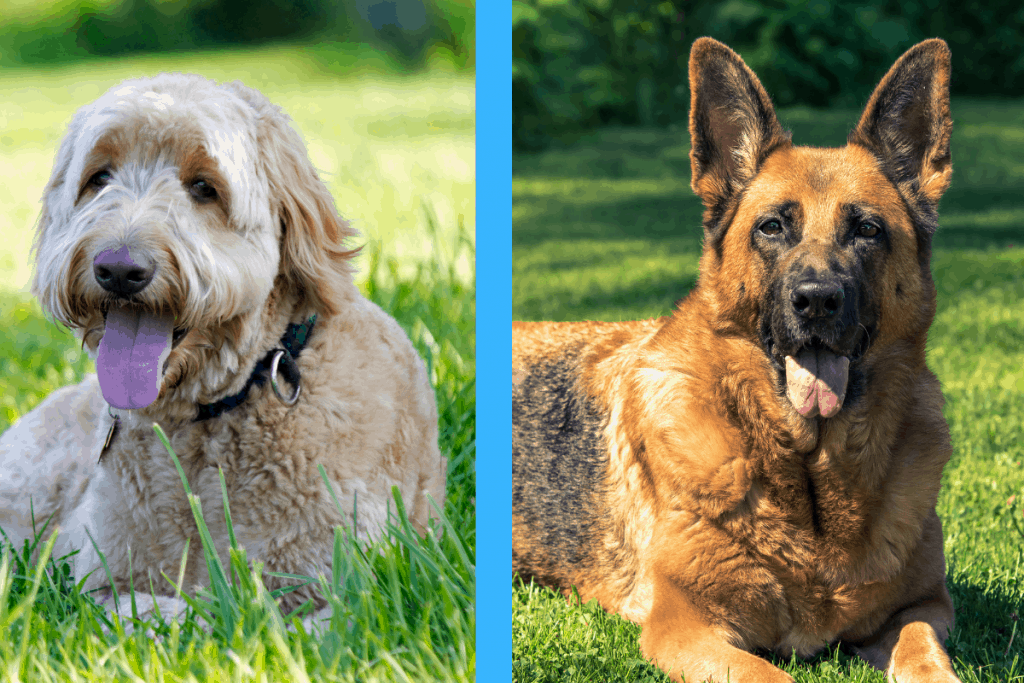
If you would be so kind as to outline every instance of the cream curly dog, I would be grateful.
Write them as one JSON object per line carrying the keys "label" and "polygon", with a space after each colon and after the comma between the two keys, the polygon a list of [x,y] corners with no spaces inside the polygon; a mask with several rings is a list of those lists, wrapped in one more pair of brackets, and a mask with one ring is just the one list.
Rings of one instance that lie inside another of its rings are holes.
{"label": "cream curly dog", "polygon": [[[224,473],[238,543],[270,570],[314,576],[329,571],[335,525],[354,522],[360,538],[379,536],[393,505],[392,488],[397,485],[414,526],[424,531],[434,505],[443,506],[446,464],[439,451],[435,397],[420,358],[398,324],[356,290],[344,241],[356,234],[339,216],[287,116],[261,94],[238,83],[218,84],[197,76],[176,74],[124,82],[77,112],[60,147],[44,197],[37,237],[34,293],[53,318],[77,330],[96,360],[97,374],[54,393],[0,437],[0,527],[17,544],[33,535],[31,509],[38,525],[49,516],[62,530],[56,553],[78,549],[76,576],[92,573],[85,587],[110,589],[92,542],[104,553],[117,589],[155,586],[156,596],[141,596],[141,607],[174,611],[173,588],[161,575],[176,578],[186,541],[191,540],[185,585],[189,588],[209,582],[196,528],[177,470],[151,428],[155,421],[167,432],[224,558],[228,545],[218,470]],[[347,515],[342,516],[317,469],[322,464]],[[316,595],[309,586],[284,598],[290,607]]]}

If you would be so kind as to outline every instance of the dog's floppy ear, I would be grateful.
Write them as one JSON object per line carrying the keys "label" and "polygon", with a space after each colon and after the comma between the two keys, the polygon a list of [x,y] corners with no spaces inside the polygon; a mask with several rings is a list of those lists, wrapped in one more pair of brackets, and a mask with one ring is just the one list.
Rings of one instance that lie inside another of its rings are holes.
{"label": "dog's floppy ear", "polygon": [[933,204],[937,202],[950,183],[951,175],[950,137],[952,128],[949,106],[950,52],[942,39],[932,39],[917,44],[900,57],[875,89],[857,126],[848,138],[850,143],[868,147],[883,163],[883,168],[892,181],[906,190],[912,196],[920,194]]}
{"label": "dog's floppy ear", "polygon": [[345,249],[345,240],[358,234],[337,212],[332,196],[318,175],[308,157],[304,143],[284,112],[258,92],[236,82],[225,85],[245,100],[258,113],[257,145],[268,184],[272,207],[278,215],[283,229],[280,272],[303,293],[306,302],[315,310],[327,314],[338,313],[344,295],[341,288],[352,281],[349,261],[361,248]]}
{"label": "dog's floppy ear", "polygon": [[704,218],[706,236],[713,237],[726,202],[753,178],[766,156],[777,147],[790,144],[790,137],[779,124],[769,97],[755,75],[735,52],[718,41],[705,37],[695,41],[690,52],[689,69],[691,100],[689,127],[692,145],[690,154],[692,174],[691,186],[707,208]]}
{"label": "dog's floppy ear", "polygon": [[297,133],[283,121],[277,120],[274,126],[278,129],[272,153],[276,166],[268,178],[272,201],[278,202],[283,229],[281,271],[300,286],[316,310],[331,314],[338,312],[341,298],[335,284],[351,280],[349,260],[359,249],[346,250],[343,243],[346,239],[355,236],[356,232],[336,211],[333,198],[317,174]]}
{"label": "dog's floppy ear", "polygon": [[67,326],[79,326],[87,314],[81,307],[81,300],[71,295],[73,291],[68,282],[75,270],[70,264],[66,254],[62,249],[43,250],[42,244],[55,244],[54,239],[48,237],[51,231],[59,231],[70,219],[75,206],[78,179],[70,176],[76,143],[81,133],[85,116],[78,112],[73,118],[59,146],[50,177],[43,191],[41,212],[37,219],[35,236],[32,249],[35,261],[31,283],[31,292],[56,320]]}

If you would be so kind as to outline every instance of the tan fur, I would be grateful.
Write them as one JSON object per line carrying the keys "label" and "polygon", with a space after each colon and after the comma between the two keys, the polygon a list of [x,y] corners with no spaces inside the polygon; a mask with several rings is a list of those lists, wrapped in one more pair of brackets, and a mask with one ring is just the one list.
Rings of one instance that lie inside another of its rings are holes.
{"label": "tan fur", "polygon": [[[154,421],[163,427],[202,506],[218,551],[226,558],[228,541],[218,473],[223,471],[237,540],[269,571],[315,576],[330,569],[335,525],[351,525],[362,539],[379,537],[394,506],[392,488],[397,486],[414,527],[425,533],[436,506],[443,506],[446,464],[439,451],[435,398],[421,361],[399,324],[359,293],[352,281],[348,240],[356,234],[336,213],[332,198],[316,174],[288,117],[259,93],[237,83],[219,85],[199,77],[174,74],[123,83],[76,114],[58,153],[38,228],[34,290],[47,312],[82,333],[84,347],[94,353],[104,332],[103,307],[110,301],[93,276],[92,261],[101,250],[126,247],[157,262],[156,277],[137,297],[137,305],[170,312],[187,332],[169,353],[157,401],[139,410],[114,410],[106,404],[95,376],[55,392],[0,437],[0,527],[17,543],[32,536],[31,505],[38,526],[52,514],[52,527],[61,527],[60,554],[79,548],[75,574],[91,589],[108,585],[90,537],[104,554],[117,588],[154,586],[158,593],[144,605],[158,604],[175,590],[162,576],[176,577],[185,544],[191,542],[185,589],[209,582],[195,524],[176,469],[152,430]],[[212,419],[196,422],[197,407],[239,392],[259,360],[278,345],[289,323],[303,323],[313,313],[318,317],[298,360],[302,395],[291,408],[277,398],[268,384],[253,389],[244,403]],[[217,187],[216,202],[196,202],[188,190],[197,177]],[[287,608],[318,595],[309,586],[282,598]],[[316,467],[323,465],[343,509],[339,512]],[[121,421],[111,446],[98,461],[114,415]],[[89,179],[104,168],[113,171],[110,185],[99,187]]]}
{"label": "tan fur", "polygon": [[[927,331],[935,312],[935,292],[927,265],[927,221],[949,180],[948,51],[941,41],[928,41],[906,53],[879,86],[848,146],[838,149],[795,148],[778,125],[770,102],[753,73],[724,45],[703,37],[691,51],[693,188],[708,206],[699,283],[669,318],[631,323],[516,323],[513,327],[514,473],[513,564],[519,575],[565,590],[575,585],[581,596],[642,625],[641,650],[675,679],[782,683],[792,678],[749,651],[768,650],[807,657],[840,640],[899,683],[957,680],[942,644],[954,623],[946,586],[941,527],[935,508],[943,466],[952,453],[939,382],[924,363]],[[852,329],[867,349],[856,361],[860,393],[831,419],[802,417],[786,398],[784,378],[763,345],[761,322],[779,275],[809,269],[853,272],[871,268],[861,283],[871,298],[876,323],[868,334]],[[908,114],[908,139],[886,138],[877,121],[879,100],[893,101],[884,88],[907,77],[907,68],[936,73],[923,96],[931,112],[930,128]],[[795,227],[773,261],[757,250],[752,232],[779,205]],[[885,229],[885,241],[848,249],[850,206],[865,207]],[[598,470],[592,483],[579,484],[567,465],[569,457]],[[920,158],[917,185],[901,175],[910,159]],[[569,518],[550,520],[559,509]]]}

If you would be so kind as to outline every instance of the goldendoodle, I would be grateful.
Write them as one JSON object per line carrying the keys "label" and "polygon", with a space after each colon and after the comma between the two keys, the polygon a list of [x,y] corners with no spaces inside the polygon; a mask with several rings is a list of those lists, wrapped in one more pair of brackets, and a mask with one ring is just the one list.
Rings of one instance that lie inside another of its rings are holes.
{"label": "goldendoodle", "polygon": [[[95,548],[103,553],[117,589],[154,585],[156,596],[140,595],[142,609],[177,610],[172,587],[161,575],[176,578],[186,541],[191,540],[185,587],[209,582],[192,513],[173,462],[153,431],[154,421],[167,432],[223,558],[229,545],[218,471],[223,471],[238,543],[269,570],[313,576],[329,570],[335,524],[353,524],[360,538],[379,536],[394,505],[392,487],[398,487],[413,525],[424,532],[434,506],[443,506],[446,463],[439,451],[436,402],[422,362],[398,323],[359,293],[352,280],[348,240],[356,234],[338,214],[288,117],[262,94],[238,83],[217,84],[198,76],[175,74],[124,82],[77,112],[61,145],[43,199],[36,240],[33,291],[49,315],[77,331],[96,362],[97,374],[57,391],[0,437],[0,528],[18,545],[49,517],[62,531],[56,552],[77,550],[76,575],[91,574],[85,588],[110,588]],[[309,586],[283,598],[291,606],[316,595]],[[322,464],[335,490],[326,488],[317,467]]]}

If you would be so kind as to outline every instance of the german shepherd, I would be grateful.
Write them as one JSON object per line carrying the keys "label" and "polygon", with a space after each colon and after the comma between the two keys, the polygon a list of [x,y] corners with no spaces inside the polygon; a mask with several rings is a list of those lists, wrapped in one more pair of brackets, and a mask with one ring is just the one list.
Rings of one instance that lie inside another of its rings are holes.
{"label": "german shepherd", "polygon": [[942,470],[952,452],[939,381],[926,365],[926,337],[936,309],[930,257],[938,201],[950,183],[949,49],[939,38],[922,42],[903,54],[878,85],[844,148],[794,147],[758,78],[731,49],[708,37],[694,42],[689,61],[692,187],[706,207],[699,282],[670,317],[643,322],[513,323],[513,570],[526,579],[598,600],[604,608],[642,625],[641,652],[677,681],[785,682],[793,679],[751,650],[809,657],[839,640],[898,683],[958,681],[943,644],[953,625],[954,611],[946,586],[941,524],[935,510]]}

